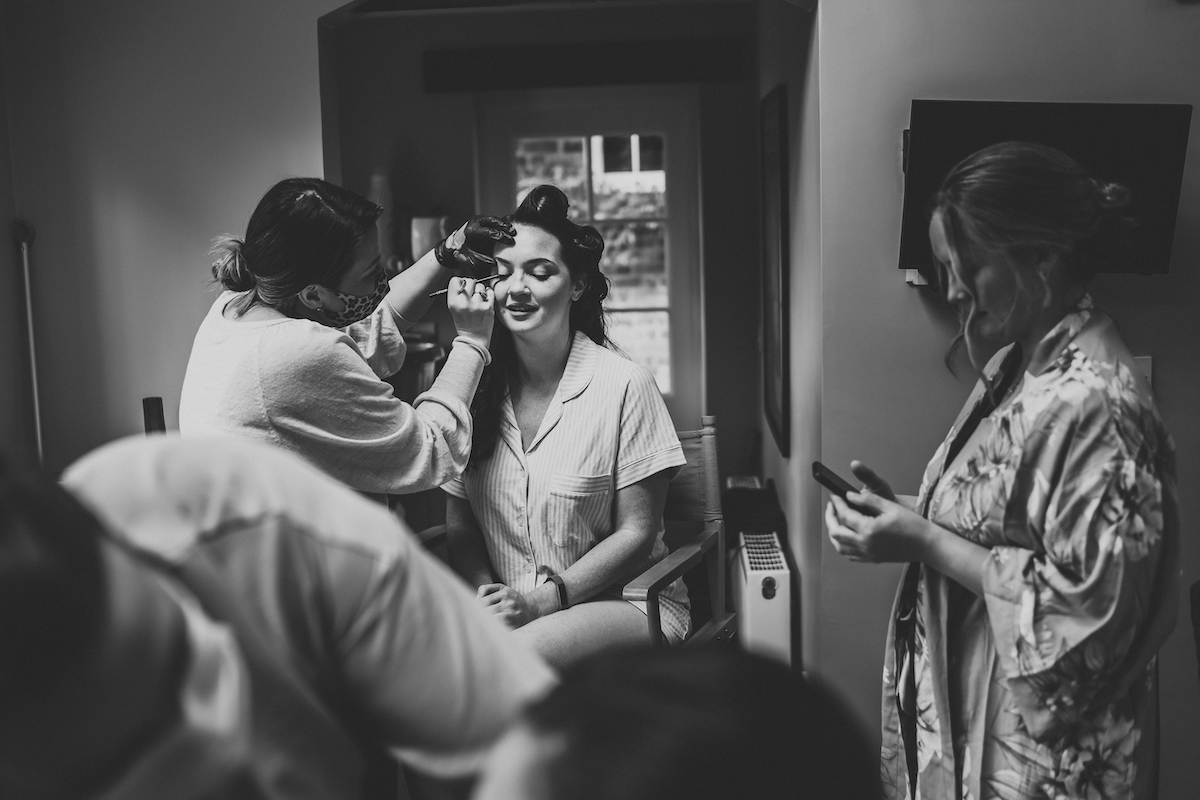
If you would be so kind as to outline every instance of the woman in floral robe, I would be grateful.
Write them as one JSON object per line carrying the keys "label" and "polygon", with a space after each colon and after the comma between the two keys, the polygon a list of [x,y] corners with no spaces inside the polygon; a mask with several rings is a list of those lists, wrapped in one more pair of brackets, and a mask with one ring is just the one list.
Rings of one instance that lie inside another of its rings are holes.
{"label": "woman in floral robe", "polygon": [[936,200],[930,234],[950,300],[962,312],[962,339],[982,378],[930,463],[916,500],[897,499],[883,480],[857,461],[852,466],[865,491],[832,500],[825,517],[834,546],[853,560],[909,562],[893,611],[884,671],[882,777],[887,797],[985,800],[1151,798],[1157,781],[1157,651],[1173,627],[1177,603],[1178,526],[1173,447],[1153,404],[1149,389],[1109,317],[1094,309],[1083,285],[1111,249],[1127,194],[1118,186],[1096,184],[1067,156],[1040,146],[1005,142],[974,154],[950,172]]}

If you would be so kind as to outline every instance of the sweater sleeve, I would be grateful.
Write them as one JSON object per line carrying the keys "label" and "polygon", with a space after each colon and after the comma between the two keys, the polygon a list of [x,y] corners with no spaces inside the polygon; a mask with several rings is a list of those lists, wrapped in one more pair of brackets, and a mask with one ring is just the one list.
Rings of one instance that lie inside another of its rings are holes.
{"label": "sweater sleeve", "polygon": [[327,473],[362,492],[402,494],[436,487],[461,473],[469,460],[472,425],[469,406],[483,368],[483,358],[468,346],[453,346],[442,374],[413,407],[395,397],[391,386],[381,380],[364,358],[353,339],[339,330],[323,329],[304,337],[280,336],[262,340],[258,361],[262,404],[275,440]]}
{"label": "sweater sleeve", "polygon": [[397,325],[394,310],[388,301],[382,303],[366,318],[342,329],[354,342],[363,358],[377,376],[381,378],[387,378],[400,370],[407,352],[407,345]]}

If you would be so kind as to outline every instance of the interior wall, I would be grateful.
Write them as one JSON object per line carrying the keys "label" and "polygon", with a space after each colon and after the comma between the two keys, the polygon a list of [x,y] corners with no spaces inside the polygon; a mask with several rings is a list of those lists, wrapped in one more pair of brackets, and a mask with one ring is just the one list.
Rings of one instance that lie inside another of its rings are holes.
{"label": "interior wall", "polygon": [[[475,212],[476,181],[475,148],[476,112],[473,92],[426,93],[423,88],[422,53],[429,48],[550,43],[612,42],[616,54],[622,40],[743,35],[753,41],[753,6],[747,3],[701,2],[687,3],[613,3],[533,8],[493,8],[362,15],[335,13],[323,21],[321,53],[327,174],[340,176],[343,186],[366,192],[374,174],[390,177],[397,230],[403,231],[413,214],[438,213],[459,221]],[[756,437],[759,375],[756,358],[757,292],[756,142],[753,128],[743,122],[754,110],[753,81],[717,82],[700,85],[700,133],[703,237],[701,254],[705,277],[707,410],[718,417],[722,474],[743,473],[757,468]],[[454,326],[443,308],[432,313],[443,339],[451,338]]]}
{"label": "interior wall", "polygon": [[34,444],[31,393],[26,352],[28,347],[24,324],[23,285],[19,252],[12,244],[15,233],[16,210],[13,190],[11,149],[9,137],[7,71],[4,61],[8,28],[0,7],[0,62],[0,228],[6,236],[6,244],[0,246],[0,375],[6,376],[0,383],[0,454],[15,462],[36,462],[36,448]]}
{"label": "interior wall", "polygon": [[194,333],[212,300],[207,252],[214,235],[242,232],[254,205],[271,184],[290,175],[322,175],[316,19],[341,4],[336,0],[215,0],[187,4],[124,0],[99,4],[80,0],[12,0],[7,3],[8,41],[7,65],[15,211],[38,229],[33,261],[35,316],[47,465],[56,471],[95,445],[142,429],[140,397],[162,395],[169,427],[176,426],[180,388]]}
{"label": "interior wall", "polygon": [[[851,457],[873,464],[900,492],[915,492],[922,471],[970,388],[948,374],[940,360],[953,332],[927,302],[927,292],[907,286],[896,266],[902,193],[900,142],[912,98],[1200,103],[1200,6],[1157,0],[1074,0],[1056,3],[1020,0],[1003,3],[965,3],[960,0],[840,0],[819,7],[821,226],[824,351],[821,452],[832,467],[846,473]],[[1166,276],[1102,276],[1094,286],[1095,300],[1113,314],[1134,354],[1153,356],[1157,405],[1176,441],[1184,537],[1182,570],[1185,586],[1200,577],[1200,551],[1190,533],[1200,516],[1200,371],[1200,298],[1196,295],[1200,246],[1200,112],[1193,120],[1171,268]],[[823,540],[820,671],[838,683],[877,729],[880,679],[887,621],[899,568],[857,565],[843,559]],[[1192,796],[1200,782],[1200,690],[1188,614],[1182,597],[1179,621],[1161,656],[1163,765],[1162,797]]]}
{"label": "interior wall", "polygon": [[783,458],[763,415],[761,398],[757,408],[764,439],[764,475],[774,481],[789,523],[788,539],[801,576],[801,649],[792,656],[802,662],[806,671],[821,672],[821,543],[824,537],[820,488],[809,476],[809,463],[821,459],[822,387],[824,344],[821,278],[821,202],[819,52],[815,14],[783,0],[765,0],[760,5],[759,32],[759,97],[782,83],[787,87],[789,243],[790,282],[789,295],[791,425],[790,458]]}

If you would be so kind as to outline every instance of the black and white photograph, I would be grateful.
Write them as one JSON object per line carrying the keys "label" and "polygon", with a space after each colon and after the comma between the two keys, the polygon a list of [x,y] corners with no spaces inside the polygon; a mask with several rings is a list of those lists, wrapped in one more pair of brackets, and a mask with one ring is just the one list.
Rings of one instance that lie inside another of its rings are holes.
{"label": "black and white photograph", "polygon": [[1200,786],[1200,550],[1190,533],[1200,518],[1200,0],[0,0],[0,326],[0,800],[1187,800]]}

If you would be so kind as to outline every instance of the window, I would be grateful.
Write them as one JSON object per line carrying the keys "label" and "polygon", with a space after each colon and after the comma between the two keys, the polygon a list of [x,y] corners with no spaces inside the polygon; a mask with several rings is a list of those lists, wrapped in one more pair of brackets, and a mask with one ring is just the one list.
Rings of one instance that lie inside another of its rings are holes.
{"label": "window", "polygon": [[601,268],[612,284],[606,305],[610,323],[609,334],[615,344],[634,360],[650,369],[664,395],[672,394],[668,279],[666,268],[666,175],[662,161],[663,136],[633,134],[624,136],[606,136],[518,138],[515,143],[516,203],[534,186],[552,182],[571,198],[571,216],[576,223],[594,225],[606,241]]}
{"label": "window", "polygon": [[606,305],[611,340],[630,358],[650,369],[679,428],[698,427],[704,396],[701,283],[699,261],[694,88],[624,87],[617,89],[579,89],[479,94],[480,168],[479,211],[498,214],[511,209],[535,185],[552,182],[569,196],[573,221],[596,226],[606,242],[601,268],[612,283]]}

